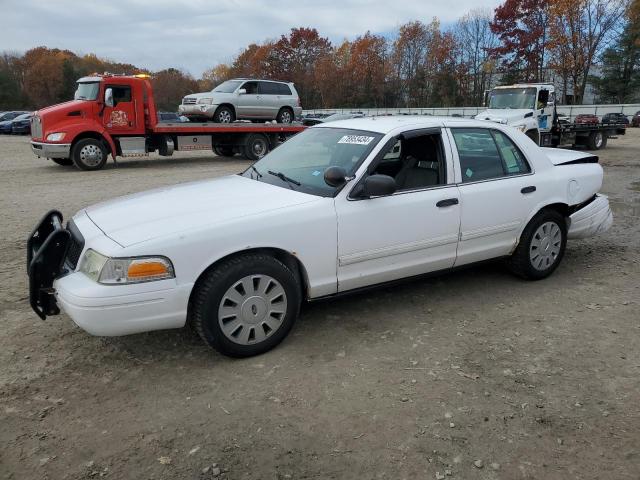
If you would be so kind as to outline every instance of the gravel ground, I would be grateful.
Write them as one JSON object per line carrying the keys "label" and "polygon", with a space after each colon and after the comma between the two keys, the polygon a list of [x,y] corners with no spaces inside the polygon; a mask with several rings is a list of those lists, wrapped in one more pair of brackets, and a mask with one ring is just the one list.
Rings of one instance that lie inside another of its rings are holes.
{"label": "gravel ground", "polygon": [[613,229],[598,238],[570,242],[563,264],[550,279],[531,283],[514,278],[499,264],[491,264],[400,286],[306,306],[294,331],[278,348],[264,355],[246,360],[230,360],[205,347],[189,329],[101,339],[85,334],[64,315],[41,322],[28,307],[24,241],[43,213],[54,206],[68,217],[87,204],[147,188],[238,172],[249,163],[240,159],[224,159],[200,153],[170,158],[124,160],[99,172],[82,172],[33,157],[25,137],[0,137],[0,325],[0,479],[82,479],[87,478],[184,479],[378,478],[397,479],[640,479],[640,255],[640,130],[635,128],[600,152],[606,178],[603,190],[611,196],[615,217]]}

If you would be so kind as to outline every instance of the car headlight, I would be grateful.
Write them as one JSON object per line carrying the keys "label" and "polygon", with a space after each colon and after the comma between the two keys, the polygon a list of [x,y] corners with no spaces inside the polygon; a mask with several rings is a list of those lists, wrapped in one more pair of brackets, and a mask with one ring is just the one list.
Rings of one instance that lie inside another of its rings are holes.
{"label": "car headlight", "polygon": [[52,133],[47,136],[47,141],[57,142],[63,140],[64,136],[65,138],[65,133],[61,132],[56,132],[58,133]]}
{"label": "car headlight", "polygon": [[199,104],[206,104],[208,105],[212,104],[213,100],[213,98],[201,98],[196,102]]}
{"label": "car headlight", "polygon": [[165,257],[141,257],[113,258],[107,257],[89,248],[81,260],[79,271],[101,284],[116,285],[139,283],[174,278],[175,276],[172,263]]}

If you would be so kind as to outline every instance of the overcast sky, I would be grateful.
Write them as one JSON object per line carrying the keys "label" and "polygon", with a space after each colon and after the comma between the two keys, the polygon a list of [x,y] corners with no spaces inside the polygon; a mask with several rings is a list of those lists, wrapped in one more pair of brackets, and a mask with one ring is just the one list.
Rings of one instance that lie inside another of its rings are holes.
{"label": "overcast sky", "polygon": [[71,50],[80,54],[94,53],[99,56],[156,70],[171,67],[184,69],[197,77],[206,69],[218,63],[229,61],[248,44],[276,38],[293,27],[313,27],[334,42],[353,38],[369,30],[387,35],[405,22],[416,19],[428,23],[435,15],[445,24],[450,24],[472,8],[485,7],[493,8],[502,2],[498,0],[270,0],[63,0],[0,0],[0,51],[24,51],[40,45]]}

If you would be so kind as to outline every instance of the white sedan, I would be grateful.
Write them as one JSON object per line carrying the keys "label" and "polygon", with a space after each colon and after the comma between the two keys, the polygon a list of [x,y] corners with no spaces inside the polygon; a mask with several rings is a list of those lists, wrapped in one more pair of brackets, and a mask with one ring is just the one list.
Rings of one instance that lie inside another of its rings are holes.
{"label": "white sedan", "polygon": [[599,193],[604,174],[597,157],[585,152],[539,148],[527,136],[508,126],[464,119],[411,117],[373,117],[335,122],[307,129],[268,154],[241,174],[168,187],[116,199],[81,210],[63,227],[61,213],[52,210],[35,229],[28,246],[31,305],[41,318],[64,311],[90,334],[111,336],[193,325],[205,342],[226,355],[242,357],[262,353],[276,346],[291,330],[303,301],[327,297],[388,282],[503,257],[515,274],[534,281],[550,275],[561,262],[568,238],[581,238],[607,230],[613,221],[607,198]]}

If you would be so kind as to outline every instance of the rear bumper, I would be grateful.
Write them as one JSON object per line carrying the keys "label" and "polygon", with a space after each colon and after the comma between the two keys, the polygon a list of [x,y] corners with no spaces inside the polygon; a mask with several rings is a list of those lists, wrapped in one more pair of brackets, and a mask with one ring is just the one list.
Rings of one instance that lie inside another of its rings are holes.
{"label": "rear bumper", "polygon": [[613,220],[613,215],[609,205],[608,196],[597,194],[594,200],[570,216],[570,224],[568,232],[568,238],[575,239],[586,238],[606,231],[611,227]]}
{"label": "rear bumper", "polygon": [[32,151],[35,155],[39,157],[52,158],[69,158],[70,156],[71,144],[58,144],[39,142],[31,141],[31,147]]}

